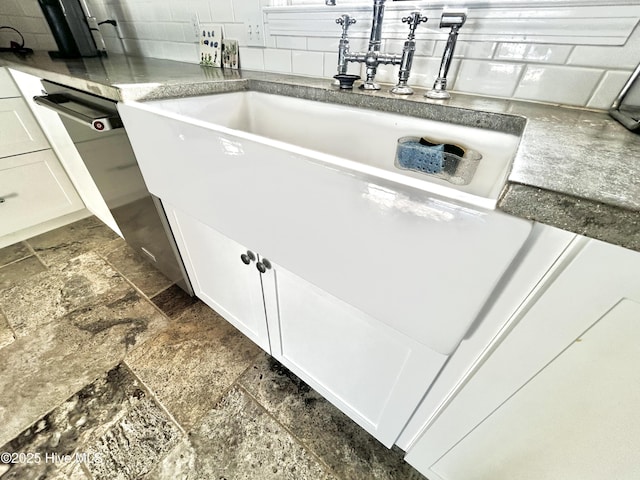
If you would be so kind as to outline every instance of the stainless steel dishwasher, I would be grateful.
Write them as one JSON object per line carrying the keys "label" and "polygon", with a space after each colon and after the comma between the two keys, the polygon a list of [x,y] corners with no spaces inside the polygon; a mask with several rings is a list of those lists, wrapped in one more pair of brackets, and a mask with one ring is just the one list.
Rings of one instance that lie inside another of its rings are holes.
{"label": "stainless steel dishwasher", "polygon": [[42,81],[46,95],[33,97],[35,102],[58,113],[90,174],[103,197],[124,237],[125,241],[171,280],[192,296],[193,292],[166,218],[161,200],[149,193],[116,107],[116,102],[48,81]]}

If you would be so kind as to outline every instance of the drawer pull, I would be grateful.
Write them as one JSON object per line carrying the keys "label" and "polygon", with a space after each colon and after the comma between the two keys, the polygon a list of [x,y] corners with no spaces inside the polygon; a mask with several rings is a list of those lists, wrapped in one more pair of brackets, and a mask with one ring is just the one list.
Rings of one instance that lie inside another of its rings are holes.
{"label": "drawer pull", "polygon": [[245,265],[249,265],[256,258],[254,253],[248,250],[247,253],[245,253],[240,256],[241,260]]}
{"label": "drawer pull", "polygon": [[10,193],[10,194],[0,197],[0,204],[5,203],[7,199],[16,197],[19,195],[16,193]]}
{"label": "drawer pull", "polygon": [[259,271],[260,273],[264,273],[269,269],[271,269],[271,264],[267,259],[263,258],[261,261],[257,262],[256,267]]}

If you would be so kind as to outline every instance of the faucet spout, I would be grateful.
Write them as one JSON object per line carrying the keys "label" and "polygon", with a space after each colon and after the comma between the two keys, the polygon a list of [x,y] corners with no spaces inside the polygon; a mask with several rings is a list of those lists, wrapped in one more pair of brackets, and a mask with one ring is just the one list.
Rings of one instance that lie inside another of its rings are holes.
{"label": "faucet spout", "polygon": [[369,43],[369,51],[379,51],[381,46],[382,28],[383,23],[384,15],[385,0],[374,0],[373,9],[372,24]]}

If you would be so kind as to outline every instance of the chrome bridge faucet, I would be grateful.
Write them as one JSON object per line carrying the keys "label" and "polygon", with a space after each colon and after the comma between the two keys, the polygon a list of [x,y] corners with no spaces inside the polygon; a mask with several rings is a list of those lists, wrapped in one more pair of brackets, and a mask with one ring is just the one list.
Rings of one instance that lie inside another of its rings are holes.
{"label": "chrome bridge faucet", "polygon": [[[392,93],[405,95],[412,94],[413,90],[407,84],[415,50],[415,30],[420,23],[427,21],[427,17],[421,16],[420,12],[412,12],[409,17],[402,18],[403,23],[409,23],[409,35],[404,45],[402,54],[393,54],[380,52],[385,0],[373,0],[373,11],[372,24],[368,48],[367,52],[353,53],[349,52],[349,42],[347,32],[350,25],[357,21],[348,15],[343,15],[335,21],[342,27],[342,35],[339,43],[337,76],[345,76],[349,62],[355,62],[364,63],[366,67],[366,78],[360,88],[366,90],[380,90],[380,85],[374,81],[379,64],[385,64],[400,65],[398,84],[392,89]],[[335,0],[325,0],[327,5],[335,5]]]}

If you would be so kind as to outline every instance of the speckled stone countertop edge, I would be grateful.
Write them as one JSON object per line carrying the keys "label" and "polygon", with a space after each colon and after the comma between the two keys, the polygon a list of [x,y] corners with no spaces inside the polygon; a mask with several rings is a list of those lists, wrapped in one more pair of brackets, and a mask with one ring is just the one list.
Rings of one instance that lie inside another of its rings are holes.
{"label": "speckled stone countertop edge", "polygon": [[512,215],[529,219],[640,251],[640,162],[633,160],[640,158],[640,136],[629,132],[603,112],[455,93],[450,101],[435,101],[423,98],[419,88],[412,97],[399,97],[384,90],[379,92],[339,91],[329,79],[263,72],[214,69],[193,64],[118,55],[108,60],[85,59],[62,62],[49,60],[42,51],[34,58],[20,59],[11,55],[0,54],[0,64],[117,101],[144,101],[246,90],[252,90],[385,111],[506,132],[521,136],[520,145],[496,208]]}
{"label": "speckled stone countertop edge", "polygon": [[535,187],[509,182],[503,190],[498,204],[501,211],[588,237],[624,247],[633,250],[640,251],[640,215],[637,211],[624,209],[593,200],[572,196]]}

